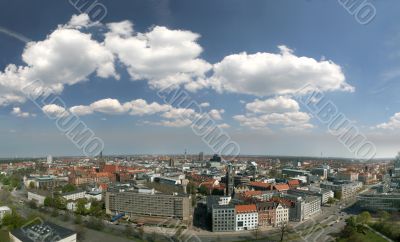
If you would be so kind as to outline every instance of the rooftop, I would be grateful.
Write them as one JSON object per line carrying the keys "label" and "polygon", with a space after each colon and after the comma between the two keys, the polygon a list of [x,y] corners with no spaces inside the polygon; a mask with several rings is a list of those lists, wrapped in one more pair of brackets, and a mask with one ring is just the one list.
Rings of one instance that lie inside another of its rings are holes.
{"label": "rooftop", "polygon": [[249,205],[236,205],[235,208],[236,212],[239,213],[246,213],[257,212],[257,209],[255,204],[251,204]]}

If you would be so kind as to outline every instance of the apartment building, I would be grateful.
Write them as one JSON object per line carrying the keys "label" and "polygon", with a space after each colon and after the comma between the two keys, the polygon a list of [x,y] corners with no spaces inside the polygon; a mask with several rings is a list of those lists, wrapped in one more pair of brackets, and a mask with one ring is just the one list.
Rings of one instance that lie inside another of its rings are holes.
{"label": "apartment building", "polygon": [[375,211],[383,210],[390,211],[398,211],[400,208],[400,193],[395,193],[397,194],[361,194],[357,196],[357,202],[359,206],[365,209]]}
{"label": "apartment building", "polygon": [[258,215],[258,219],[259,221],[258,226],[261,227],[273,226],[274,227],[278,226],[283,223],[285,223],[289,221],[289,208],[279,203],[271,202],[261,202],[263,203],[258,203],[256,204]]}
{"label": "apartment building", "polygon": [[149,216],[174,218],[189,222],[190,216],[190,197],[186,195],[172,195],[153,192],[143,192],[136,189],[131,191],[107,191],[105,196],[106,210],[106,214],[115,214],[124,213],[128,216]]}
{"label": "apartment building", "polygon": [[343,200],[356,196],[357,192],[362,188],[362,182],[354,181],[356,182],[344,181],[337,181],[333,182],[324,182],[320,184],[320,187],[323,188],[331,190],[335,193],[340,193]]}
{"label": "apartment building", "polygon": [[74,201],[79,199],[87,197],[86,196],[86,192],[84,191],[78,190],[76,191],[70,192],[62,194],[61,196],[68,201],[68,200],[72,200]]}
{"label": "apartment building", "polygon": [[249,230],[253,230],[257,229],[258,225],[258,215],[257,208],[255,204],[250,204],[252,205],[237,205],[235,206],[236,218],[236,224],[235,229],[236,231]]}

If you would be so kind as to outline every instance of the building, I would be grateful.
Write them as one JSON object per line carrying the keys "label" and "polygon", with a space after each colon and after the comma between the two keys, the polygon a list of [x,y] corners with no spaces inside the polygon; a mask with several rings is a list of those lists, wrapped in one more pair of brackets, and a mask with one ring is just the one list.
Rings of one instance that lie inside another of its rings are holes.
{"label": "building", "polygon": [[400,207],[400,194],[398,193],[396,194],[359,194],[357,197],[357,202],[359,206],[365,209],[375,211],[383,210],[390,211],[399,211]]}
{"label": "building", "polygon": [[235,215],[236,217],[235,206],[232,204],[226,204],[224,205],[214,204],[211,209],[212,211],[212,231],[215,232],[224,232],[235,231]]}
{"label": "building", "polygon": [[52,164],[53,160],[53,157],[50,155],[48,155],[47,158],[47,164]]}
{"label": "building", "polygon": [[341,171],[337,173],[336,180],[354,181],[356,181],[358,180],[358,173],[345,171]]}
{"label": "building", "polygon": [[6,214],[11,214],[12,212],[12,211],[9,207],[5,206],[1,206],[0,209],[0,223]]}
{"label": "building", "polygon": [[317,175],[321,177],[321,178],[325,180],[326,178],[327,180],[328,174],[328,169],[326,169],[322,167],[318,168],[315,168],[311,170],[311,174],[313,175]]}
{"label": "building", "polygon": [[47,193],[38,191],[28,191],[28,199],[29,201],[33,201],[38,205],[44,205],[44,201],[46,197]]}
{"label": "building", "polygon": [[249,230],[254,230],[258,228],[258,215],[257,208],[255,204],[251,204],[249,205],[237,205],[235,206],[236,218],[236,224],[235,229],[236,231]]}
{"label": "building", "polygon": [[359,181],[354,182],[346,181],[337,181],[333,182],[324,182],[320,184],[320,187],[326,189],[331,190],[335,193],[335,197],[339,199],[344,199],[344,200],[355,196],[362,187],[362,182],[357,182]]}
{"label": "building", "polygon": [[228,164],[226,174],[226,195],[228,196],[232,196],[234,191],[234,177],[232,169],[232,164]]}
{"label": "building", "polygon": [[16,229],[10,232],[10,241],[15,242],[28,242],[41,241],[45,242],[49,241],[54,242],[77,242],[77,233],[71,230],[49,222],[45,222],[38,224],[33,224]]}
{"label": "building", "polygon": [[280,203],[270,202],[262,202],[256,204],[258,215],[259,224],[257,225],[260,227],[264,227],[271,226],[275,227],[281,225],[279,224],[287,223],[289,220],[289,209],[281,204]]}
{"label": "building", "polygon": [[306,195],[301,196],[292,194],[278,194],[270,200],[281,203],[285,205],[289,208],[289,221],[297,221],[297,222],[306,220],[312,217],[321,212],[321,201],[319,197]]}
{"label": "building", "polygon": [[114,214],[125,213],[125,215],[133,217],[136,216],[149,216],[171,218],[179,219],[185,221],[189,221],[190,217],[190,197],[186,195],[172,195],[153,192],[141,192],[136,189],[131,191],[107,191],[105,196],[106,210],[106,214]]}
{"label": "building", "polygon": [[285,168],[286,169],[282,169],[282,175],[283,175],[287,177],[292,177],[294,178],[298,176],[306,176],[310,174],[310,172],[309,171],[293,169],[289,169]]}
{"label": "building", "polygon": [[200,152],[198,157],[198,161],[204,161],[204,153],[202,152]]}
{"label": "building", "polygon": [[287,191],[288,194],[290,194],[302,196],[316,196],[320,198],[320,201],[321,205],[325,204],[328,202],[329,198],[333,198],[334,196],[334,192],[330,190],[317,187],[311,187],[311,186],[305,189],[292,189]]}
{"label": "building", "polygon": [[62,194],[61,196],[67,200],[67,201],[69,200],[73,200],[73,201],[83,198],[87,197],[86,196],[86,192],[81,190],[77,190],[77,191],[70,192]]}

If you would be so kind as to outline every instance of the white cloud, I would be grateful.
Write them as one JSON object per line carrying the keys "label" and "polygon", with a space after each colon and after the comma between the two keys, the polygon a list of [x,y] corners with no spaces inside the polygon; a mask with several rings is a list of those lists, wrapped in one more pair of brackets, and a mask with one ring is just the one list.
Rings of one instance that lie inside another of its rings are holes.
{"label": "white cloud", "polygon": [[241,126],[249,127],[253,129],[268,128],[272,125],[277,125],[282,126],[285,128],[298,129],[313,128],[312,124],[307,123],[310,121],[310,117],[307,113],[301,112],[289,112],[285,113],[277,113],[265,114],[260,116],[248,115],[237,115],[232,117],[239,122]]}
{"label": "white cloud", "polygon": [[395,113],[392,117],[391,116],[388,122],[385,122],[377,125],[376,128],[387,130],[392,130],[399,129],[400,127],[400,112],[397,112],[399,113]]}
{"label": "white cloud", "polygon": [[275,112],[279,113],[286,112],[291,112],[298,111],[299,109],[299,105],[297,101],[291,98],[283,96],[279,96],[274,98],[263,100],[256,99],[252,102],[246,104],[246,109],[251,112],[258,113],[271,113]]}
{"label": "white cloud", "polygon": [[[28,112],[23,112],[20,107],[14,107],[11,112],[11,114],[15,115],[13,116],[19,117],[26,118],[31,116],[31,114]],[[32,115],[32,116],[36,116],[34,115]]]}
{"label": "white cloud", "polygon": [[132,79],[137,80],[145,79],[149,81],[150,86],[156,88],[164,88],[173,85],[179,85],[184,83],[188,83],[200,77],[204,77],[205,73],[211,69],[211,65],[198,57],[202,51],[202,47],[196,42],[200,35],[189,31],[181,30],[171,30],[165,27],[156,26],[146,33],[135,33],[133,29],[133,23],[126,21],[117,23],[111,23],[107,25],[110,30],[106,35],[105,42],[105,46],[118,56],[119,60],[125,65]]}
{"label": "white cloud", "polygon": [[65,108],[55,104],[50,104],[42,107],[42,111],[47,115],[51,117],[57,118],[62,117],[68,115],[68,112]]}
{"label": "white cloud", "polygon": [[93,73],[102,78],[114,77],[118,78],[114,66],[114,55],[103,44],[92,39],[90,34],[83,33],[72,27],[85,24],[86,18],[84,14],[78,16],[73,16],[69,24],[65,26],[60,26],[47,36],[45,40],[27,43],[22,55],[22,59],[25,65],[18,66],[13,64],[9,64],[2,73],[0,70],[0,103],[6,104],[14,102],[7,96],[16,96],[18,101],[23,100],[23,96],[21,90],[33,81],[42,80],[44,87],[49,88],[58,93],[62,91],[64,85],[72,85],[87,80],[88,76]]}
{"label": "white cloud", "polygon": [[159,104],[155,102],[151,103],[147,103],[144,99],[138,99],[130,101],[131,102],[126,102],[122,104],[116,99],[106,98],[108,99],[103,99],[96,101],[91,104],[87,106],[82,105],[76,106],[70,108],[70,112],[80,116],[87,115],[97,112],[108,114],[126,114],[142,116],[143,115],[151,115],[156,113],[167,112],[173,108],[169,105],[163,104]]}
{"label": "white cloud", "polygon": [[208,102],[204,102],[199,105],[201,107],[209,107],[210,105],[210,103]]}
{"label": "white cloud", "polygon": [[230,125],[226,123],[221,123],[223,124],[220,124],[217,126],[223,129],[231,128],[230,127]]}
{"label": "white cloud", "polygon": [[276,54],[270,53],[262,53],[248,54],[245,52],[227,56],[220,62],[213,65],[214,73],[207,84],[220,92],[224,91],[248,94],[259,96],[264,96],[280,94],[293,94],[307,83],[311,89],[319,89],[322,91],[334,91],[338,90],[345,91],[353,91],[354,88],[345,82],[345,77],[340,66],[328,60],[318,61],[312,58],[306,57],[300,57],[293,54],[293,51],[285,46],[279,46],[280,53]]}
{"label": "white cloud", "polygon": [[222,120],[222,115],[225,111],[224,109],[216,110],[218,109],[213,109],[209,111],[209,114],[212,119],[217,120]]}

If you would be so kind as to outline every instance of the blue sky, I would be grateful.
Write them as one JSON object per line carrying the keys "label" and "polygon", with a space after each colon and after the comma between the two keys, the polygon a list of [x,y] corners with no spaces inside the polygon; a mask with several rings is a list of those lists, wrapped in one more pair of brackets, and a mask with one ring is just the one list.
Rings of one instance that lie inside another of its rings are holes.
{"label": "blue sky", "polygon": [[[399,145],[396,136],[400,127],[399,102],[400,30],[397,10],[400,5],[397,1],[366,1],[376,8],[376,17],[368,24],[362,25],[336,1],[258,1],[208,1],[169,0],[101,1],[107,9],[107,16],[97,24],[90,23],[67,1],[42,1],[40,5],[31,1],[0,1],[0,27],[4,30],[0,34],[0,157],[59,155],[80,155],[81,153],[32,102],[25,100],[18,91],[19,84],[32,77],[48,79],[46,83],[49,87],[58,83],[63,89],[56,92],[66,104],[66,110],[80,105],[87,113],[76,113],[105,143],[104,154],[163,153],[182,153],[186,147],[189,153],[212,152],[182,119],[171,118],[178,107],[167,107],[156,93],[163,85],[175,83],[190,94],[191,98],[199,103],[210,103],[206,109],[239,145],[242,154],[337,156],[354,157],[352,153],[327,131],[326,125],[320,123],[303,105],[296,102],[293,96],[294,90],[309,82],[320,89],[377,147],[377,157],[391,157],[397,153]],[[5,70],[11,63],[26,70],[14,70],[15,76],[7,76]],[[76,44],[56,45],[71,36],[70,30],[76,35]],[[141,39],[148,38],[147,49],[143,50],[132,43]],[[60,81],[54,76],[65,68],[74,78],[62,77]],[[33,40],[29,45],[9,34],[13,32]],[[63,60],[69,57],[82,59],[83,63],[71,61],[64,65]],[[145,100],[145,106],[133,106],[139,103],[134,100]],[[53,105],[46,112],[57,112]],[[169,44],[165,44],[164,34],[168,35]],[[74,14],[76,26],[70,21]],[[42,61],[49,62],[43,68]]]}

